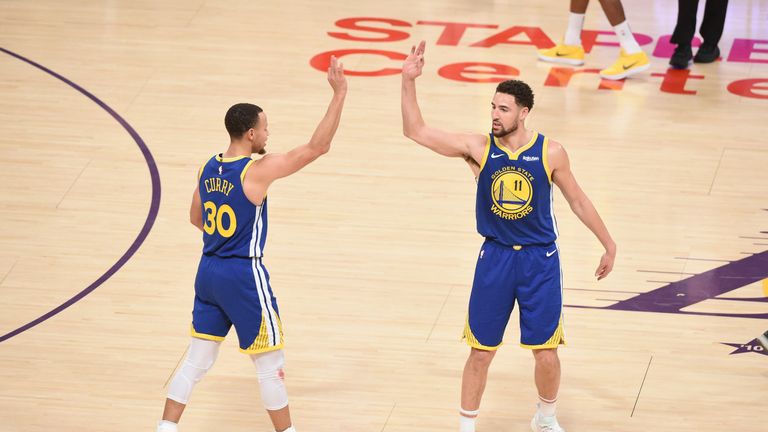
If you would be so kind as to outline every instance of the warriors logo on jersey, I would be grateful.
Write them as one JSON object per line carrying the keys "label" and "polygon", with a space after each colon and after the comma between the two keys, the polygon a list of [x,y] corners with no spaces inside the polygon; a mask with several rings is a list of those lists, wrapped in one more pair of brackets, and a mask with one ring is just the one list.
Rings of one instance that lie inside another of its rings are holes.
{"label": "warriors logo on jersey", "polygon": [[491,211],[498,216],[504,219],[518,219],[526,216],[532,212],[531,202],[533,195],[533,185],[532,187],[533,176],[527,171],[521,168],[511,167],[505,167],[492,174],[491,193],[493,205]]}

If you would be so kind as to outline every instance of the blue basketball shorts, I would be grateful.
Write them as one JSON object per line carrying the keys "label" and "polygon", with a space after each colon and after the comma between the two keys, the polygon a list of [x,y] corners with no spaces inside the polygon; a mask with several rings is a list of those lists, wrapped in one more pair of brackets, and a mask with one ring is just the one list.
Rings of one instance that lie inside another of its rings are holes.
{"label": "blue basketball shorts", "polygon": [[503,336],[516,302],[519,304],[520,326],[520,343],[522,347],[530,349],[556,348],[559,344],[565,344],[563,329],[562,308],[562,282],[558,248],[556,244],[512,247],[487,239],[482,246],[478,257],[463,337],[471,347],[486,350],[496,350],[502,344]]}
{"label": "blue basketball shorts", "polygon": [[216,341],[223,341],[233,324],[239,340],[240,350],[248,355],[280,349],[284,346],[283,333],[277,303],[269,283],[269,275],[260,258],[226,258],[202,255],[195,282],[195,294],[191,332],[193,337]]}

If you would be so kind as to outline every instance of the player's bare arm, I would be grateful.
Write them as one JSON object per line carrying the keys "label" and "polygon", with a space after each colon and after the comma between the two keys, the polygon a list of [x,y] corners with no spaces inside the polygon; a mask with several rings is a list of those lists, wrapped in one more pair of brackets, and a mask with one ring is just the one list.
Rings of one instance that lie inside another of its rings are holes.
{"label": "player's bare arm", "polygon": [[333,91],[333,95],[326,112],[316,128],[308,143],[281,154],[269,154],[256,161],[247,171],[244,181],[244,189],[249,199],[256,204],[260,203],[266,193],[268,186],[275,180],[293,174],[330,150],[330,145],[339,125],[347,90],[347,83],[344,73],[343,65],[333,56],[327,74],[327,79]]}
{"label": "player's bare arm", "polygon": [[479,175],[481,168],[479,163],[475,161],[472,157],[466,155],[465,160],[473,174],[474,178],[477,179]]}
{"label": "player's bare arm", "polygon": [[203,223],[202,214],[201,210],[202,204],[199,191],[199,185],[194,189],[190,210],[190,222],[199,229],[203,232]]}
{"label": "player's bare arm", "polygon": [[605,249],[595,274],[598,280],[605,278],[612,271],[616,253],[616,245],[609,233],[604,223],[590,200],[578,184],[571,170],[568,155],[561,144],[550,140],[548,150],[548,157],[552,173],[552,180],[561,190],[571,209],[584,224],[594,233]]}
{"label": "player's bare arm", "polygon": [[479,165],[481,162],[486,142],[486,136],[479,134],[473,134],[451,133],[428,126],[423,119],[417,100],[415,81],[422,73],[424,62],[425,41],[421,41],[417,47],[412,47],[411,52],[404,62],[402,72],[401,104],[403,123],[403,132],[405,136],[422,145],[444,156],[470,158]]}

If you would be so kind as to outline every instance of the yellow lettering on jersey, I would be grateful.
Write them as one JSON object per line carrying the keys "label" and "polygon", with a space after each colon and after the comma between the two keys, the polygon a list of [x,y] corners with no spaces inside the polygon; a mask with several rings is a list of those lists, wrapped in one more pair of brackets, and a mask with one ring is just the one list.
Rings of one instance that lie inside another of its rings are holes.
{"label": "yellow lettering on jersey", "polygon": [[[210,201],[206,201],[203,205],[204,213],[206,217],[203,229],[207,234],[212,235],[216,232],[223,237],[227,238],[232,236],[235,232],[237,227],[237,222],[234,210],[228,204],[223,204],[217,209],[216,204]],[[228,227],[224,226],[223,215],[226,215],[228,220]]]}
{"label": "yellow lettering on jersey", "polygon": [[503,219],[511,220],[515,220],[520,219],[530,214],[533,210],[533,206],[529,206],[516,213],[505,213],[500,210],[495,206],[491,206],[490,210],[494,214],[498,216]]}
{"label": "yellow lettering on jersey", "polygon": [[493,174],[491,178],[495,178],[501,174],[510,171],[517,172],[525,176],[532,182],[535,180],[535,177],[525,169],[519,167],[509,166],[505,166],[500,169]]}
{"label": "yellow lettering on jersey", "polygon": [[211,178],[204,180],[204,185],[207,193],[216,192],[220,192],[228,196],[230,192],[234,189],[235,185],[228,181],[224,179],[218,178]]}
{"label": "yellow lettering on jersey", "polygon": [[206,201],[203,206],[206,217],[204,224],[204,231],[208,234],[212,236],[216,229],[216,218],[217,210],[214,202]]}

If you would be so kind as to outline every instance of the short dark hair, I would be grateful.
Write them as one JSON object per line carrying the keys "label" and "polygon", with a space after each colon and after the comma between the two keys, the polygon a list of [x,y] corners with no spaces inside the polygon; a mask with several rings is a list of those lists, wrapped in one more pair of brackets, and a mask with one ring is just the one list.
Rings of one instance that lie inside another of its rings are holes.
{"label": "short dark hair", "polygon": [[229,108],[225,116],[225,126],[231,138],[240,138],[250,129],[255,127],[258,122],[258,114],[263,111],[260,107],[253,104],[245,103],[238,103]]}
{"label": "short dark hair", "polygon": [[532,109],[534,102],[534,96],[531,88],[525,82],[518,80],[507,80],[498,84],[496,91],[498,93],[502,93],[511,95],[515,97],[516,104],[521,107],[526,107],[530,110]]}

